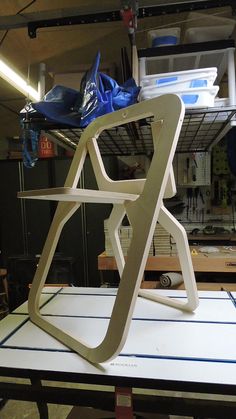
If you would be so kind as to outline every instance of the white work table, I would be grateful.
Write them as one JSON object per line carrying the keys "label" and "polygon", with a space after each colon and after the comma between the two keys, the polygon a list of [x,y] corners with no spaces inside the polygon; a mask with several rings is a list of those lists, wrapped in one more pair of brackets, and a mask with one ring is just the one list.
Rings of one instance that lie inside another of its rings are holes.
{"label": "white work table", "polygon": [[[29,321],[26,302],[0,322],[0,376],[30,378],[32,382],[36,380],[46,380],[128,387],[150,390],[150,398],[154,395],[153,391],[195,392],[204,394],[236,395],[236,292],[214,291],[199,291],[200,304],[195,313],[188,313],[138,297],[128,337],[123,349],[118,357],[106,363],[94,365],[85,360]],[[52,323],[63,328],[74,336],[78,335],[92,346],[97,345],[104,336],[116,294],[116,289],[108,288],[49,288],[45,288],[41,297],[41,312]],[[185,291],[179,290],[150,290],[180,299],[185,298]],[[3,377],[0,388],[0,397],[11,396],[10,383],[5,384]],[[21,399],[31,400],[29,393],[30,386],[22,386]],[[41,386],[41,400],[50,401],[42,396],[45,387]],[[63,388],[65,397],[70,388]],[[12,398],[17,398],[16,393],[12,392]],[[61,403],[63,403],[62,396],[60,392]],[[151,398],[147,403],[151,406]],[[231,417],[229,412],[227,417]]]}

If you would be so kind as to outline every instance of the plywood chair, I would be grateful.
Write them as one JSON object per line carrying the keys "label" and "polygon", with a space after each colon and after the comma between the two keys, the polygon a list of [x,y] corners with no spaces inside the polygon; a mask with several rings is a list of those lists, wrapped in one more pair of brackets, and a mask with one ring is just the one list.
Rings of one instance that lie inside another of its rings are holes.
{"label": "plywood chair", "polygon": [[[104,362],[116,356],[121,351],[126,339],[135,304],[138,294],[146,298],[184,310],[194,311],[198,304],[198,298],[192,262],[185,230],[179,222],[168,212],[163,203],[163,197],[172,196],[175,192],[175,185],[172,164],[184,115],[184,105],[177,95],[168,94],[129,107],[98,118],[85,129],[76,150],[64,187],[18,193],[19,198],[49,199],[59,201],[38,266],[29,295],[29,314],[32,321],[44,330],[77,352],[83,357],[94,363]],[[40,314],[39,304],[41,292],[63,227],[83,202],[88,203],[111,203],[113,207],[108,223],[108,227],[118,268],[121,278],[117,294],[105,337],[97,347],[91,347],[81,340],[76,338],[52,324]],[[97,139],[103,130],[133,121],[153,116],[151,126],[154,145],[154,153],[146,179],[114,181],[107,176],[97,144]],[[175,238],[185,285],[187,297],[185,302],[180,301],[159,295],[153,295],[151,291],[139,289],[143,276],[151,242],[157,221]],[[81,189],[77,187],[87,153],[89,154],[97,181],[98,190]],[[133,235],[127,257],[125,261],[121,248],[117,229],[126,213],[133,229]]]}

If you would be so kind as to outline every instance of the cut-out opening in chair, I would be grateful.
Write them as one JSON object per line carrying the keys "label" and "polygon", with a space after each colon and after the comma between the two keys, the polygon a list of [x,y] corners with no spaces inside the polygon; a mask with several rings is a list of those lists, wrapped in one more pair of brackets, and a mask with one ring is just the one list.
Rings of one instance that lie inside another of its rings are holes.
{"label": "cut-out opening in chair", "polygon": [[[131,321],[135,303],[139,294],[143,297],[184,310],[194,311],[198,304],[198,298],[192,262],[185,230],[179,222],[168,212],[163,203],[163,197],[173,196],[176,191],[172,164],[184,116],[184,106],[180,98],[176,95],[169,94],[134,105],[122,110],[98,118],[85,129],[78,144],[64,187],[18,193],[20,198],[48,199],[58,201],[57,209],[49,231],[29,295],[29,314],[32,321],[46,331],[90,361],[97,363],[106,361],[116,356],[122,348],[125,342]],[[121,278],[115,301],[105,336],[97,347],[91,347],[81,339],[77,339],[64,330],[62,330],[40,314],[39,306],[41,293],[63,226],[76,211],[83,202],[92,203],[111,203],[113,208],[107,224],[118,268]],[[153,116],[153,120],[151,124],[154,147],[154,153],[146,179],[136,180],[113,181],[107,176],[97,144],[97,139],[103,130],[148,117]],[[157,221],[175,237],[186,290],[186,301],[180,301],[140,289],[151,242]],[[98,190],[81,189],[77,187],[87,153],[90,157],[92,165],[98,186]],[[126,214],[133,229],[133,234],[126,262],[119,242],[118,229],[122,220]]]}

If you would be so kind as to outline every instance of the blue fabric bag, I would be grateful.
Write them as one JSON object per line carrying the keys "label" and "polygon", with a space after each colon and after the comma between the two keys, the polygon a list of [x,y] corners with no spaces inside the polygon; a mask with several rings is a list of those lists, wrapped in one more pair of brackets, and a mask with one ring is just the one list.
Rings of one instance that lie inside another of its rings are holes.
{"label": "blue fabric bag", "polygon": [[43,101],[30,104],[34,110],[53,121],[75,127],[78,127],[80,123],[80,112],[79,110],[82,103],[83,96],[79,91],[71,88],[60,85],[56,85],[45,95]]}
{"label": "blue fabric bag", "polygon": [[[59,85],[54,86],[44,97],[42,101],[28,104],[21,110],[20,114],[22,129],[22,135],[24,156],[23,160],[26,167],[34,167],[37,160],[37,152],[40,130],[44,128],[43,124],[39,118],[43,118],[58,124],[74,127],[85,127],[98,117],[136,103],[140,89],[133,79],[129,79],[121,86],[108,75],[98,71],[100,62],[100,53],[98,52],[92,65],[90,70],[84,76],[81,83],[80,91],[67,87]],[[24,123],[30,119],[31,128],[27,128]]]}
{"label": "blue fabric bag", "polygon": [[106,74],[98,72],[100,61],[100,53],[98,52],[91,68],[86,74],[81,83],[81,92],[83,95],[83,102],[81,108],[81,119],[80,126],[85,127],[92,121],[99,116],[106,114],[131,105],[137,102],[137,98],[140,90],[133,79],[129,79],[126,83],[120,86],[116,81]]}
{"label": "blue fabric bag", "polygon": [[80,89],[83,96],[83,100],[81,108],[81,117],[80,126],[83,127],[87,126],[91,121],[100,116],[113,111],[111,100],[111,96],[109,92],[105,92],[103,84],[101,78],[100,74],[98,70],[100,62],[100,53],[97,53],[93,64],[89,71],[85,75],[82,80]]}
{"label": "blue fabric bag", "polygon": [[113,110],[118,110],[136,103],[138,95],[140,91],[140,87],[137,86],[133,78],[128,79],[124,84],[120,86],[116,81],[106,74],[100,72],[100,75],[105,91],[109,91],[111,95],[112,99],[112,104]]}
{"label": "blue fabric bag", "polygon": [[[37,160],[37,149],[40,130],[44,128],[43,121],[40,129],[40,119],[46,120],[63,125],[74,127],[85,127],[95,119],[100,116],[131,105],[137,102],[137,98],[140,90],[133,79],[127,80],[121,87],[116,81],[106,74],[99,72],[100,54],[98,51],[90,70],[84,76],[81,83],[80,91],[67,87],[59,85],[54,86],[44,97],[42,101],[28,104],[24,107],[20,113],[21,121],[23,132],[22,136],[24,148],[24,163],[26,167],[34,167]],[[31,123],[31,128],[26,128],[25,122],[30,119]]]}
{"label": "blue fabric bag", "polygon": [[26,114],[33,116],[41,115],[53,122],[75,127],[85,127],[93,120],[100,116],[131,105],[137,102],[137,98],[140,90],[133,79],[130,79],[120,86],[116,81],[106,74],[98,72],[100,61],[100,54],[98,51],[91,69],[85,75],[81,83],[80,91],[60,85],[54,86],[44,97],[42,101],[30,104],[21,111],[22,120]]}

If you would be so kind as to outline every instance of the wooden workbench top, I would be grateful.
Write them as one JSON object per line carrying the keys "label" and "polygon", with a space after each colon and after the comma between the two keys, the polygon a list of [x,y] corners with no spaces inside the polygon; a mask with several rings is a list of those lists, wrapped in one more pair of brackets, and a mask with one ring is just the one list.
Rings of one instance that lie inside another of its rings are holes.
{"label": "wooden workbench top", "polygon": [[[236,245],[229,248],[222,246],[216,246],[219,250],[219,252],[211,253],[203,253],[199,250],[204,246],[190,246],[192,253],[192,258],[194,270],[196,272],[236,272]],[[148,259],[145,270],[148,271],[181,271],[178,255],[176,253],[171,255],[148,256]],[[106,256],[105,252],[98,256],[98,270],[117,270],[116,262],[113,256]]]}

